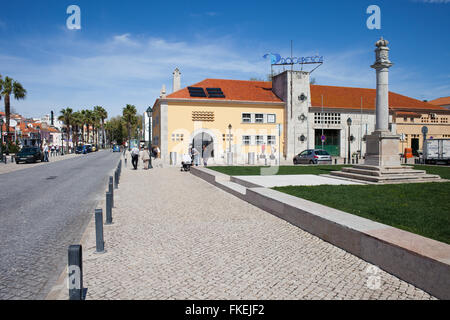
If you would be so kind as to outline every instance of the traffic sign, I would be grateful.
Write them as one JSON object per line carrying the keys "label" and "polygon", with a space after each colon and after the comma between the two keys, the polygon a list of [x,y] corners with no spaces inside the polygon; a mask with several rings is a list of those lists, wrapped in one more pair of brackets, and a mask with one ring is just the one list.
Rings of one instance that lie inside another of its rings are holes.
{"label": "traffic sign", "polygon": [[425,126],[422,127],[422,132],[424,135],[428,133],[428,128]]}

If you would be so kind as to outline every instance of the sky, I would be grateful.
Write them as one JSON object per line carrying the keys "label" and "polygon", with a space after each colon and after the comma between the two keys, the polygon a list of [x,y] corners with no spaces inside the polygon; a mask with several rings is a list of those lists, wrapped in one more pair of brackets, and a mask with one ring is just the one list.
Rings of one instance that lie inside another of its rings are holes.
{"label": "sky", "polygon": [[[324,56],[324,63],[311,74],[317,84],[371,88],[376,86],[375,71],[369,67],[374,63],[374,43],[382,36],[390,42],[390,60],[395,64],[390,69],[390,91],[422,100],[429,100],[450,95],[450,0],[327,1],[323,0],[269,1],[234,0],[222,1],[176,1],[130,0],[126,1],[0,0],[0,75],[12,77],[23,85],[28,92],[26,100],[10,102],[14,111],[28,117],[39,117],[54,111],[57,116],[63,107],[79,110],[101,105],[108,111],[109,116],[120,115],[125,104],[133,104],[141,114],[158,99],[163,83],[168,93],[172,92],[172,71],[178,67],[181,72],[181,86],[185,87],[209,78],[247,80],[251,78],[266,79],[270,71],[270,61],[263,58],[265,53],[278,53],[284,57],[290,56],[292,40],[293,56],[298,57],[317,55]],[[371,4],[380,7],[381,29],[368,29],[366,22],[371,15],[365,12]],[[81,30],[68,29],[66,22],[71,15],[66,12],[70,5],[79,5]]]}

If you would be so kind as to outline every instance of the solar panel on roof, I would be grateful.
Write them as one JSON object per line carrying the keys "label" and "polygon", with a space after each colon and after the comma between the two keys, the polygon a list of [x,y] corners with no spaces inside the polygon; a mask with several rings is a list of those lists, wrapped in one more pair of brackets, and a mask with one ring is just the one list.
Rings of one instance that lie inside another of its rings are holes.
{"label": "solar panel on roof", "polygon": [[189,91],[191,97],[206,97],[206,95],[203,88],[199,87],[188,87],[188,91]]}
{"label": "solar panel on roof", "polygon": [[221,88],[206,88],[206,89],[208,93],[208,97],[211,98],[225,98],[225,97],[224,93],[223,93]]}

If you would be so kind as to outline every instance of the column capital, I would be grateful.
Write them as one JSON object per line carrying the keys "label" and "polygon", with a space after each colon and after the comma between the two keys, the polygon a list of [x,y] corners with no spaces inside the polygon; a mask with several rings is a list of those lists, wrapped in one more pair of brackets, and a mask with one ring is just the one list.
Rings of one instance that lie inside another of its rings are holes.
{"label": "column capital", "polygon": [[378,69],[387,68],[391,67],[393,64],[389,59],[389,50],[390,50],[387,46],[390,42],[382,38],[376,42],[375,45],[378,49],[375,49],[375,56],[376,60],[374,64],[371,67],[378,70]]}

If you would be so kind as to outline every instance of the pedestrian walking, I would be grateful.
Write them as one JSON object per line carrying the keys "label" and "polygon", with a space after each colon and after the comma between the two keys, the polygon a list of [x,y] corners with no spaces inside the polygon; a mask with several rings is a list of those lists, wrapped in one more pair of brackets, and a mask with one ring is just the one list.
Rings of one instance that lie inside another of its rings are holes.
{"label": "pedestrian walking", "polygon": [[191,149],[191,155],[193,159],[193,161],[196,167],[197,166],[199,165],[199,151],[193,146]]}
{"label": "pedestrian walking", "polygon": [[144,151],[143,149],[141,157],[142,158],[144,169],[145,170],[149,169],[150,153],[149,155],[148,147],[144,147]]}
{"label": "pedestrian walking", "polygon": [[209,147],[208,149],[206,145],[203,145],[202,152],[203,163],[206,168],[207,164],[209,157]]}
{"label": "pedestrian walking", "polygon": [[139,155],[139,150],[136,146],[131,150],[132,164],[135,170],[137,170]]}
{"label": "pedestrian walking", "polygon": [[44,162],[49,162],[49,148],[47,144],[45,144],[44,148],[43,152],[44,150]]}

